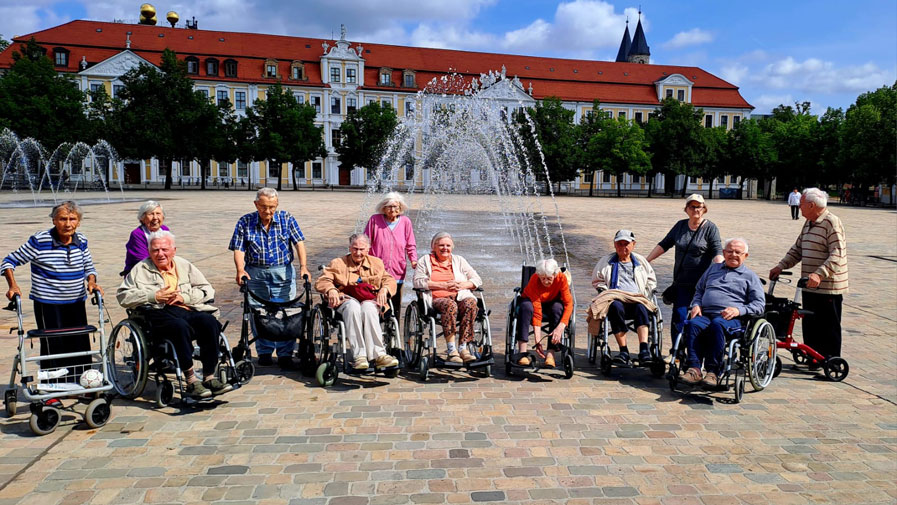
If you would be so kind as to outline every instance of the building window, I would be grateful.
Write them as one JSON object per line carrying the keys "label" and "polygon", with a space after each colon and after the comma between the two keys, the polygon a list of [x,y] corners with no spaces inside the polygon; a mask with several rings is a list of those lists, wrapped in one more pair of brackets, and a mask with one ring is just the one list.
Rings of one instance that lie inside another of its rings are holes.
{"label": "building window", "polygon": [[733,127],[738,125],[740,123],[741,117],[739,116],[733,116]]}
{"label": "building window", "polygon": [[219,63],[217,59],[211,58],[206,60],[206,74],[209,76],[218,76],[218,71]]}
{"label": "building window", "polygon": [[89,84],[89,88],[91,93],[95,93],[99,92],[100,89],[103,88],[103,83],[93,82]]}
{"label": "building window", "polygon": [[410,100],[407,100],[403,103],[405,103],[405,116],[408,117],[413,117],[415,112],[415,106],[414,102]]}
{"label": "building window", "polygon": [[602,171],[602,183],[610,183],[611,181],[611,176],[612,174],[608,171]]}
{"label": "building window", "polygon": [[355,112],[357,108],[357,99],[353,97],[349,97],[348,99],[347,97],[347,113]]}
{"label": "building window", "polygon": [[671,89],[667,89],[665,94],[666,98],[672,98],[673,94],[673,90]]}
{"label": "building window", "polygon": [[685,101],[685,91],[683,90],[677,90],[677,100],[681,101]]}
{"label": "building window", "polygon": [[716,182],[719,184],[725,184],[725,177],[723,176],[721,176],[717,178]]}
{"label": "building window", "polygon": [[312,178],[314,179],[318,179],[318,180],[322,179],[322,163],[320,162],[313,162],[312,165]]}
{"label": "building window", "polygon": [[191,176],[191,162],[187,162],[183,161],[181,163],[180,161],[181,171],[181,176],[183,177],[187,177]]}
{"label": "building window", "polygon": [[698,184],[698,180],[696,177],[692,176],[688,177],[688,183],[691,184]]}
{"label": "building window", "polygon": [[415,79],[415,73],[411,71],[405,71],[403,74],[403,86],[407,88],[416,88]]}
{"label": "building window", "polygon": [[246,105],[246,91],[235,91],[235,108],[239,110],[245,109]]}
{"label": "building window", "polygon": [[118,84],[113,84],[112,88],[113,92],[113,98],[120,98],[121,93],[124,89],[124,85]]}
{"label": "building window", "polygon": [[70,52],[63,48],[54,48],[54,63],[56,67],[67,67],[68,65]]}
{"label": "building window", "polygon": [[219,178],[224,177],[228,177],[230,173],[229,168],[229,163],[219,162],[218,165],[218,174]]}
{"label": "building window", "polygon": [[720,126],[727,128],[728,126],[728,116],[726,115],[721,115],[720,118]]}
{"label": "building window", "polygon": [[626,119],[626,111],[619,111],[618,114],[618,118]]}
{"label": "building window", "polygon": [[310,101],[311,99],[311,104],[314,108],[317,113],[321,113],[321,97],[319,96],[311,96]]}
{"label": "building window", "polygon": [[587,171],[582,174],[582,182],[585,183],[592,183],[594,176],[594,172],[592,171]]}
{"label": "building window", "polygon": [[276,78],[278,75],[278,65],[276,60],[270,59],[265,61],[265,77],[270,78]]}
{"label": "building window", "polygon": [[414,178],[414,166],[413,162],[407,162],[405,165],[405,180],[408,181],[412,181]]}
{"label": "building window", "polygon": [[198,74],[199,62],[198,58],[190,56],[185,59],[187,67],[187,74]]}
{"label": "building window", "polygon": [[301,180],[306,179],[306,173],[305,162],[292,166],[296,175],[296,179]]}
{"label": "building window", "polygon": [[380,70],[379,78],[379,82],[381,86],[387,86],[391,85],[391,69],[384,68]]}
{"label": "building window", "polygon": [[268,168],[268,178],[272,178],[276,179],[280,174],[279,170],[280,166],[275,162],[269,159],[267,164]]}
{"label": "building window", "polygon": [[340,114],[341,112],[341,99],[338,97],[331,97],[331,113],[334,114]]}
{"label": "building window", "polygon": [[712,114],[708,114],[705,117],[704,127],[709,128],[713,127],[713,116]]}
{"label": "building window", "polygon": [[229,102],[228,90],[217,90],[217,105],[221,107],[227,106]]}
{"label": "building window", "polygon": [[330,70],[330,82],[338,83],[340,82],[341,72],[339,67],[331,67]]}
{"label": "building window", "polygon": [[294,61],[291,63],[290,74],[290,78],[293,80],[305,80],[304,64],[300,61]]}
{"label": "building window", "polygon": [[346,71],[346,83],[356,83],[356,79],[357,79],[356,75],[357,71],[356,68],[347,68]]}
{"label": "building window", "polygon": [[337,128],[336,128],[331,131],[331,145],[335,148],[341,145],[341,131]]}
{"label": "building window", "polygon": [[224,72],[226,77],[234,78],[237,77],[237,61],[232,59],[224,60]]}
{"label": "building window", "polygon": [[369,105],[373,104],[377,102],[377,99],[375,98],[369,98],[367,104]]}
{"label": "building window", "polygon": [[201,88],[196,90],[198,93],[202,94],[205,99],[208,100],[209,98],[209,90],[205,88]]}
{"label": "building window", "polygon": [[248,176],[248,166],[246,162],[242,161],[237,161],[237,177],[239,177],[244,178]]}
{"label": "building window", "polygon": [[305,104],[305,96],[302,92],[297,92],[293,94],[298,104],[303,105],[301,104]]}
{"label": "building window", "polygon": [[643,113],[641,112],[635,112],[634,117],[634,118],[637,123],[642,123],[643,121]]}
{"label": "building window", "polygon": [[381,107],[384,108],[391,108],[392,106],[392,104],[391,99],[382,99],[381,102]]}

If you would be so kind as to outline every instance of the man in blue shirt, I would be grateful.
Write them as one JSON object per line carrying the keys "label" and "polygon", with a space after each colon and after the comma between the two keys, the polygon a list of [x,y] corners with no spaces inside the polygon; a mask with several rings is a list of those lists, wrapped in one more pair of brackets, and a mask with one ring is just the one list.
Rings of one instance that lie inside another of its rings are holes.
{"label": "man in blue shirt", "polygon": [[[294,217],[286,211],[278,211],[278,192],[272,188],[262,188],[257,192],[255,203],[257,211],[240,217],[228,248],[234,252],[237,283],[241,285],[244,277],[248,278],[250,291],[261,298],[274,301],[292,300],[296,295],[296,278],[293,266],[293,247],[300,264],[300,277],[308,275],[304,237]],[[257,338],[256,347],[261,367],[273,365],[272,354],[276,347],[279,366],[286,369],[293,368],[292,354],[295,344],[294,340],[278,342]],[[250,297],[250,304],[258,306],[257,302]]]}
{"label": "man in blue shirt", "polygon": [[[710,265],[698,282],[695,295],[691,303],[690,318],[685,324],[684,329],[688,353],[687,370],[682,379],[684,383],[693,384],[702,383],[705,387],[714,388],[718,386],[718,378],[722,370],[726,339],[726,334],[742,327],[740,316],[761,314],[765,308],[765,297],[759,277],[744,265],[749,250],[747,242],[739,237],[726,240],[723,248],[724,262]],[[701,368],[702,360],[707,374],[702,375]]]}

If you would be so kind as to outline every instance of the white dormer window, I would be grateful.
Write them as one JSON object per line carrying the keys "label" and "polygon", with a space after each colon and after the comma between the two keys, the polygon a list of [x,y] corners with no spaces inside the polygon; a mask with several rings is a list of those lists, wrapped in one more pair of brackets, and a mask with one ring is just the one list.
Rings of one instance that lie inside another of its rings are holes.
{"label": "white dormer window", "polygon": [[355,68],[350,68],[352,67],[346,69],[346,83],[348,83],[353,84],[357,82],[357,69]]}

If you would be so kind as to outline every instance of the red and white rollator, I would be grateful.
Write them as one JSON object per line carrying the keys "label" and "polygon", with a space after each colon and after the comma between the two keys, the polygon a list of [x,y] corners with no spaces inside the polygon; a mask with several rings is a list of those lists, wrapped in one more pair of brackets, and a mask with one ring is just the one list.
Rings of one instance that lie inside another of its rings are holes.
{"label": "red and white rollator", "polygon": [[[87,407],[82,415],[85,423],[92,428],[98,428],[106,424],[110,417],[110,398],[105,394],[114,388],[109,380],[103,299],[101,294],[95,290],[92,301],[98,311],[98,326],[88,325],[70,328],[25,330],[21,297],[16,294],[6,309],[15,311],[17,315],[18,351],[15,357],[8,387],[4,393],[5,410],[8,417],[15,416],[18,399],[18,388],[15,381],[18,375],[23,398],[30,403],[30,428],[37,436],[52,433],[62,420],[62,410],[76,413],[74,405],[87,402]],[[99,345],[83,351],[41,355],[39,351],[43,344],[48,350],[53,339],[68,338],[86,333],[92,334],[91,344],[96,344],[96,334],[99,333]],[[47,366],[56,361],[82,357],[83,363],[64,366]],[[65,407],[63,399],[76,399],[77,402]]]}

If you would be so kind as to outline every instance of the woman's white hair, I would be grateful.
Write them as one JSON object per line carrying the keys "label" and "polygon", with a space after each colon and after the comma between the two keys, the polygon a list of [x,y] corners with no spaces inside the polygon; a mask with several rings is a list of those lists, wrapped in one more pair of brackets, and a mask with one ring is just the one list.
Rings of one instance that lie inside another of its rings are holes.
{"label": "woman's white hair", "polygon": [[54,220],[60,211],[65,210],[68,212],[75,213],[80,221],[83,217],[83,213],[81,208],[79,204],[75,201],[69,200],[60,203],[52,208],[49,217]]}
{"label": "woman's white hair", "polygon": [[397,192],[389,192],[384,195],[383,199],[376,205],[375,210],[376,213],[381,214],[384,212],[384,207],[392,203],[394,203],[398,205],[400,209],[400,214],[403,214],[407,211],[408,207],[403,195]]}
{"label": "woman's white hair", "polygon": [[827,201],[828,197],[827,193],[815,187],[811,187],[813,188],[808,188],[803,191],[802,194],[806,201],[814,204],[818,207],[823,208],[827,208]]}
{"label": "woman's white hair", "polygon": [[431,250],[434,250],[436,243],[440,240],[444,238],[450,239],[453,244],[453,239],[451,235],[447,232],[439,232],[435,234],[431,240],[430,244]]}
{"label": "woman's white hair", "polygon": [[153,211],[158,207],[162,212],[164,218],[164,210],[159,202],[152,200],[148,200],[142,204],[139,208],[137,214],[138,220],[141,224],[145,215]]}
{"label": "woman's white hair", "polygon": [[723,248],[728,249],[731,244],[736,242],[740,243],[744,245],[744,252],[747,253],[749,252],[749,247],[748,243],[745,238],[737,237],[732,237],[734,238],[729,238],[725,240]]}
{"label": "woman's white hair", "polygon": [[257,191],[255,201],[259,201],[263,197],[276,199],[278,198],[278,194],[276,189],[267,187],[263,187]]}
{"label": "woman's white hair", "polygon": [[160,230],[150,233],[147,240],[148,245],[151,245],[154,240],[159,240],[166,239],[170,240],[172,248],[176,246],[175,236],[172,232],[165,230]]}
{"label": "woman's white hair", "polygon": [[541,277],[549,277],[554,276],[560,273],[560,269],[556,260],[552,259],[543,259],[536,263],[536,273]]}

